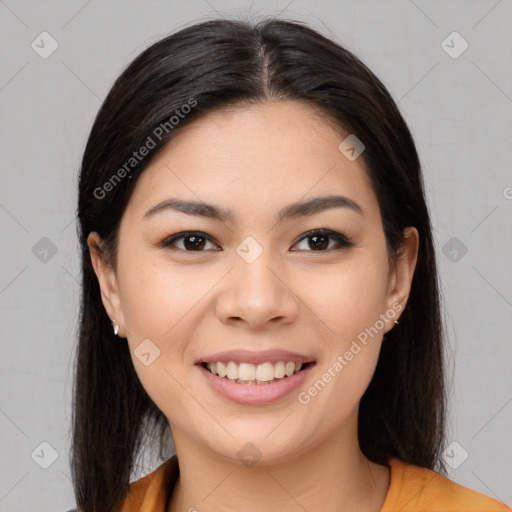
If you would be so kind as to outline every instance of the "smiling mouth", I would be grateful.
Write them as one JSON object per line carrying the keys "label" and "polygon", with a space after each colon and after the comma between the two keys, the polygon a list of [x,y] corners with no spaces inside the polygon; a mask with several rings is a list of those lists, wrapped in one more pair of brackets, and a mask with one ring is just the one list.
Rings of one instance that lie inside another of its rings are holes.
{"label": "smiling mouth", "polygon": [[256,365],[249,363],[238,363],[231,361],[224,362],[200,363],[205,369],[217,377],[240,384],[257,384],[266,385],[278,382],[294,375],[315,364],[315,362],[302,363],[299,361],[281,361],[274,363],[268,362]]}

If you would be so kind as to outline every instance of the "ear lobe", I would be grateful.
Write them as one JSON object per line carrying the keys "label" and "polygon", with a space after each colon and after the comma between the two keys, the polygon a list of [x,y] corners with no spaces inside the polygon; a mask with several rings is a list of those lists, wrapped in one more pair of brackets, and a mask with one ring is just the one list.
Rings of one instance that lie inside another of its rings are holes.
{"label": "ear lobe", "polygon": [[409,295],[416,266],[419,247],[419,235],[417,229],[413,227],[408,227],[404,229],[405,243],[393,271],[393,281],[391,287],[390,294],[388,298],[388,307],[397,310],[398,303],[401,307],[400,312],[405,308]]}
{"label": "ear lobe", "polygon": [[113,268],[105,262],[101,249],[101,239],[97,232],[91,232],[87,239],[92,265],[99,282],[102,302],[108,315],[111,319],[115,319],[120,328],[119,336],[124,337],[121,332],[125,323],[122,310],[118,284],[117,277]]}

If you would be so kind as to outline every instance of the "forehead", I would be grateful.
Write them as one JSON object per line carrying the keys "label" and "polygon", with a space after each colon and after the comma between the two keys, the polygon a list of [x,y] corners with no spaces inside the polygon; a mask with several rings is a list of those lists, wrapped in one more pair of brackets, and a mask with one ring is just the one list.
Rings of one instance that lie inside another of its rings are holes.
{"label": "forehead", "polygon": [[378,214],[377,200],[373,190],[362,158],[351,161],[337,148],[347,135],[309,105],[292,101],[263,103],[247,107],[233,107],[208,113],[180,130],[155,157],[139,178],[127,209],[129,215],[138,220],[154,205],[171,197],[196,200],[221,205],[229,209],[235,217],[251,213],[273,213],[285,205],[298,200],[331,194],[343,194],[361,205],[370,218]]}

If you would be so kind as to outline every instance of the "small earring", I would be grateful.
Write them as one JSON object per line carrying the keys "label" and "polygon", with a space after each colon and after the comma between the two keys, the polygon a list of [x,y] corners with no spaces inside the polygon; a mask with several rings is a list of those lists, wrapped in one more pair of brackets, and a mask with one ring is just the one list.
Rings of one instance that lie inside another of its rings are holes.
{"label": "small earring", "polygon": [[396,325],[398,325],[398,321],[396,320],[394,321]]}
{"label": "small earring", "polygon": [[118,335],[119,331],[119,327],[116,323],[114,319],[112,322],[111,321],[113,327],[113,331],[115,335]]}

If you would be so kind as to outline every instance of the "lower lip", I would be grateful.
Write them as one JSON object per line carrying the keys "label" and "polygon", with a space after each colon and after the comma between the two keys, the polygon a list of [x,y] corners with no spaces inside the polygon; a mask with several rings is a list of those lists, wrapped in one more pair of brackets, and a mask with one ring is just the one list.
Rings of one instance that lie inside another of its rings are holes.
{"label": "lower lip", "polygon": [[223,396],[237,403],[247,405],[260,405],[274,402],[290,394],[300,386],[308,376],[315,364],[314,362],[292,376],[283,378],[269,384],[239,384],[213,374],[200,364],[198,366],[210,386],[217,392]]}

